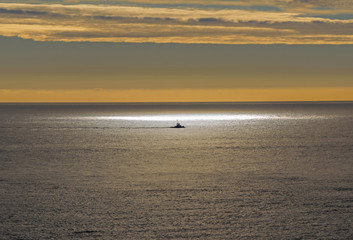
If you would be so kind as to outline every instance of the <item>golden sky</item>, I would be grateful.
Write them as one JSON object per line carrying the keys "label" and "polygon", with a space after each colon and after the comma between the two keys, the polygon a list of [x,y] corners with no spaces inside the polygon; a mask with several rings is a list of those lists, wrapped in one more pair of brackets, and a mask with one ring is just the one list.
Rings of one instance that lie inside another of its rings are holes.
{"label": "golden sky", "polygon": [[0,90],[0,102],[250,102],[273,101],[352,101],[353,87],[348,88],[277,88],[273,89],[269,88],[265,89],[156,89],[112,90],[101,89],[81,90]]}
{"label": "golden sky", "polygon": [[0,1],[0,102],[63,101],[249,101],[301,101],[352,100],[353,72],[353,0],[246,0],[232,1],[210,0],[177,0],[173,1],[149,0],[129,0],[125,1],[105,0],[70,0],[54,1],[46,0]]}

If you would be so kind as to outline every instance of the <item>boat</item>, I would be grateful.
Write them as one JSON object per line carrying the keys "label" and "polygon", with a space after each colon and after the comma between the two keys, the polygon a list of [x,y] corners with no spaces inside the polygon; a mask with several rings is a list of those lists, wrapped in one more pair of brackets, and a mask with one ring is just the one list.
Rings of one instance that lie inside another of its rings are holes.
{"label": "boat", "polygon": [[178,121],[177,124],[175,126],[169,127],[172,128],[185,128],[185,126],[181,125]]}

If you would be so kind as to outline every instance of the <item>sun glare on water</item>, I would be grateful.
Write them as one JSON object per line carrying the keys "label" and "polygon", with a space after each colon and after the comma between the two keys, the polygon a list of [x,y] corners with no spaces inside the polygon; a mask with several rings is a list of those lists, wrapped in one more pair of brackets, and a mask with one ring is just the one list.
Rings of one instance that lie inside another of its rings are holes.
{"label": "sun glare on water", "polygon": [[116,120],[139,121],[173,121],[177,120],[182,121],[194,121],[211,120],[215,121],[230,120],[246,120],[261,119],[276,118],[275,116],[263,115],[238,114],[183,114],[181,115],[177,114],[172,115],[138,115],[110,116],[98,117],[98,119],[111,120]]}

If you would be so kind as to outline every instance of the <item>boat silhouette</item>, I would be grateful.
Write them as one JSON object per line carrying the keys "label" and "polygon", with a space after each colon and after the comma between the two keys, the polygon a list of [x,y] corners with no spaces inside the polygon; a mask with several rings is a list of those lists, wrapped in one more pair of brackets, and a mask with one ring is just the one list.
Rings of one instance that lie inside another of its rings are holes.
{"label": "boat silhouette", "polygon": [[172,128],[185,128],[185,126],[181,125],[178,121],[177,124],[175,126],[169,127]]}

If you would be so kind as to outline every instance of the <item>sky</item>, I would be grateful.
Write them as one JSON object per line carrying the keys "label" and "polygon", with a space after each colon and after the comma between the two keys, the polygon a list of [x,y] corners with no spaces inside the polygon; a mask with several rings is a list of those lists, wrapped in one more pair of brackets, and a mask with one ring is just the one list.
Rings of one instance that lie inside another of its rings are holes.
{"label": "sky", "polygon": [[280,101],[353,101],[353,1],[349,0],[175,0],[128,0],[124,1],[106,0],[64,0],[58,1],[44,0],[0,1],[0,102],[143,102]]}

